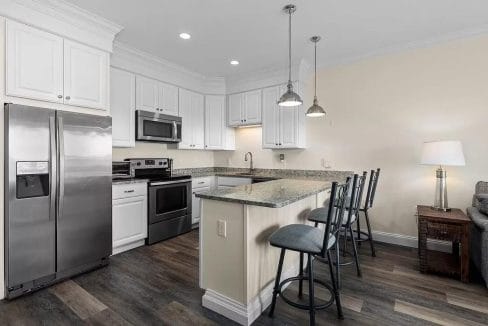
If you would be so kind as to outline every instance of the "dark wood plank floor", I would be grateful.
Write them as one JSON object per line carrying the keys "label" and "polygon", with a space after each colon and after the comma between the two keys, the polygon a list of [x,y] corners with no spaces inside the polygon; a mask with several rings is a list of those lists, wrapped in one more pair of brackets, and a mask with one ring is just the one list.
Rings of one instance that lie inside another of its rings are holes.
{"label": "dark wood plank floor", "polygon": [[[15,300],[0,302],[0,325],[235,325],[231,321],[201,306],[202,291],[198,286],[198,230],[177,238],[147,247],[143,247],[112,257],[109,266],[75,278]],[[368,246],[364,245],[360,248],[363,277],[358,279],[352,266],[343,268],[343,284],[342,295],[345,317],[343,321],[337,320],[335,306],[317,313],[318,325],[434,325],[488,325],[488,290],[479,284],[465,284],[448,278],[418,273],[417,250],[382,244],[377,244],[377,258],[369,257]],[[307,325],[308,313],[292,308],[279,299],[274,320],[263,314],[254,325]],[[316,263],[318,278],[329,279],[324,265]],[[296,294],[296,286],[292,285],[285,292],[291,297]],[[326,294],[319,290],[317,295],[325,298]]]}

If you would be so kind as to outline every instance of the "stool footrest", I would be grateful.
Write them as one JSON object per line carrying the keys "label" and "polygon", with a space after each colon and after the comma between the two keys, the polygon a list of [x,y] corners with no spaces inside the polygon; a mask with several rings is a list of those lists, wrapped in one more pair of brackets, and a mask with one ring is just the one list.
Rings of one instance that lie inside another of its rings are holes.
{"label": "stool footrest", "polygon": [[[308,305],[298,303],[287,298],[282,292],[282,287],[286,284],[295,281],[305,280],[309,280],[309,277],[305,276],[297,276],[289,278],[282,281],[279,285],[278,291],[278,295],[288,304],[296,308],[304,310],[310,310],[310,306]],[[330,298],[326,303],[318,305],[318,304],[314,305],[314,310],[320,310],[325,309],[333,304],[335,300],[334,297],[333,287],[324,282],[318,279],[314,279],[314,283],[320,284],[328,290],[331,294]]]}

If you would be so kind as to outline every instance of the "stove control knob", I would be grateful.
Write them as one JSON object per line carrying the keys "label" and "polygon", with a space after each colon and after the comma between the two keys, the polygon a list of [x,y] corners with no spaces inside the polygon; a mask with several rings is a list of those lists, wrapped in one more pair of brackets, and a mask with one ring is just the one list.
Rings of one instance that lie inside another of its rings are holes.
{"label": "stove control knob", "polygon": [[159,165],[163,165],[163,161],[162,163],[160,160]]}
{"label": "stove control knob", "polygon": [[137,162],[137,166],[140,166],[141,164],[141,162]]}

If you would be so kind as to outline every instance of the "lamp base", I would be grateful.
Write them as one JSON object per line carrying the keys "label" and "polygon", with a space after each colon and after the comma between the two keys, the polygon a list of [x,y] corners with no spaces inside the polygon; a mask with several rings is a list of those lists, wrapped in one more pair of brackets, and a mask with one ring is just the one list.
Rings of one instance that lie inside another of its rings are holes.
{"label": "lamp base", "polygon": [[451,211],[451,208],[444,208],[440,207],[430,206],[431,209],[438,211],[448,212]]}
{"label": "lamp base", "polygon": [[448,202],[447,191],[446,172],[441,165],[436,171],[436,188],[434,204],[432,207],[434,210],[443,211],[449,211]]}

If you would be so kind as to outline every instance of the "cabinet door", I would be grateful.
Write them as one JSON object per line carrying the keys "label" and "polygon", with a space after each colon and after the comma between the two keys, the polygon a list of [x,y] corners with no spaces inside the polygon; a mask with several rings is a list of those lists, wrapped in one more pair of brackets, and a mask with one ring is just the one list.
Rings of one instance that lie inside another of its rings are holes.
{"label": "cabinet door", "polygon": [[225,124],[225,96],[205,96],[205,149],[224,149],[224,138],[226,130],[223,128],[227,128]]}
{"label": "cabinet door", "polygon": [[193,145],[192,116],[191,112],[192,106],[192,93],[187,90],[181,89],[179,92],[179,115],[182,119],[182,133],[181,142],[178,143],[178,149],[192,149]]}
{"label": "cabinet door", "polygon": [[200,205],[201,199],[194,195],[198,193],[210,191],[210,186],[205,186],[207,187],[202,187],[194,189],[193,188],[192,195],[192,224],[198,223],[200,220],[201,213],[200,212]]}
{"label": "cabinet door", "polygon": [[112,225],[113,231],[113,247],[114,249],[121,246],[129,244],[136,241],[141,240],[147,237],[147,201],[146,196],[137,196],[128,198],[113,200],[113,205],[112,216],[113,221]]}
{"label": "cabinet door", "polygon": [[62,38],[13,21],[7,21],[6,26],[6,95],[35,99],[53,102],[63,103],[63,40]]}
{"label": "cabinet door", "polygon": [[261,90],[255,90],[257,91],[252,91],[244,93],[244,124],[261,124],[262,119],[261,114],[261,107],[262,101]]}
{"label": "cabinet door", "polygon": [[262,132],[263,148],[279,148],[279,130],[280,132],[279,124],[279,112],[280,108],[277,104],[277,100],[279,99],[280,93],[279,94],[280,88],[278,87],[272,87],[263,89],[263,111]]}
{"label": "cabinet door", "polygon": [[204,96],[200,94],[194,93],[192,95],[192,109],[191,107],[192,121],[191,126],[193,133],[192,132],[193,145],[193,149],[204,149],[205,142],[204,141],[205,137],[204,130],[204,123],[205,125],[204,116]]}
{"label": "cabinet door", "polygon": [[109,89],[109,53],[96,49],[68,40],[64,40],[64,103],[71,105],[101,109],[108,109],[109,103],[108,97]]}
{"label": "cabinet door", "polygon": [[159,82],[155,80],[139,76],[137,76],[136,81],[136,108],[139,110],[143,110],[153,112],[159,112]]}
{"label": "cabinet door", "polygon": [[298,116],[301,111],[299,107],[280,107],[279,111],[280,115],[280,135],[279,148],[298,148]]}
{"label": "cabinet door", "polygon": [[112,121],[112,143],[113,147],[135,147],[135,75],[131,73],[121,70],[112,67],[110,77],[111,78],[110,97]]}
{"label": "cabinet door", "polygon": [[163,83],[159,83],[159,109],[166,114],[171,115],[178,116],[178,87],[171,85]]}
{"label": "cabinet door", "polygon": [[242,124],[243,122],[242,113],[241,115],[243,100],[243,96],[240,92],[240,94],[235,94],[229,95],[228,100],[228,125],[231,126],[237,126]]}

